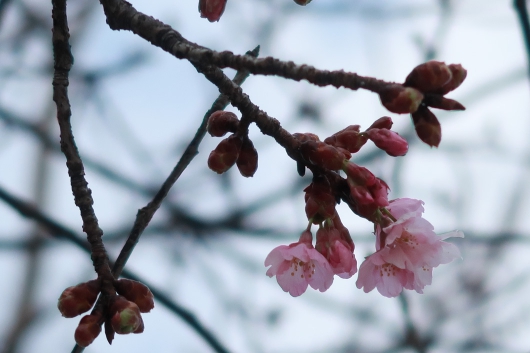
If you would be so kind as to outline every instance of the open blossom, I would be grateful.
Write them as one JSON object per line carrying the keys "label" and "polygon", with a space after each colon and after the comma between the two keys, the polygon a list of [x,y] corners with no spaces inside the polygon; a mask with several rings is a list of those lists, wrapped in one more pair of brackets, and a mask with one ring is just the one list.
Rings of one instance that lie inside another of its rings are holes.
{"label": "open blossom", "polygon": [[414,290],[421,294],[424,287],[432,283],[432,268],[448,263],[460,256],[458,248],[453,244],[442,241],[449,237],[463,237],[463,232],[455,231],[438,236],[434,233],[433,226],[427,221],[421,217],[423,210],[422,201],[410,199],[398,199],[392,201],[387,208],[397,221],[384,228],[376,226],[376,244],[377,252],[368,257],[359,268],[359,276],[357,282],[358,289],[364,287],[364,291],[368,292],[376,288],[383,295],[389,297],[397,296],[403,288]]}
{"label": "open blossom", "polygon": [[289,292],[293,297],[298,296],[304,293],[309,285],[313,288],[323,292],[329,288],[333,281],[333,271],[326,258],[315,249],[312,244],[312,236],[310,231],[304,231],[299,241],[288,246],[282,245],[277,247],[271,251],[265,260],[265,266],[271,266],[266,273],[269,277],[276,276],[277,281],[280,286],[285,292]]}

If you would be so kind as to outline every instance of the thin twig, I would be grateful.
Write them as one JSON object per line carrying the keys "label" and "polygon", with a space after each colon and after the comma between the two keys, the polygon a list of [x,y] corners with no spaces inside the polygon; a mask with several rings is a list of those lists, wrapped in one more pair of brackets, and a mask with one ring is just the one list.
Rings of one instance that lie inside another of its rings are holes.
{"label": "thin twig", "polygon": [[530,78],[530,22],[526,0],[514,0],[514,6],[518,15],[524,39],[525,47],[527,56],[528,72]]}
{"label": "thin twig", "polygon": [[298,65],[291,61],[283,61],[270,57],[259,59],[244,55],[236,55],[229,51],[217,52],[188,41],[176,30],[160,21],[138,11],[128,2],[121,0],[100,0],[105,12],[109,26],[114,30],[129,30],[180,59],[187,59],[192,62],[211,65],[221,68],[231,68],[237,70],[248,70],[251,74],[260,75],[273,75],[297,81],[305,80],[317,86],[326,86],[343,87],[355,90],[362,88],[378,93],[395,84],[370,77],[365,77],[341,70],[332,71],[320,70],[308,65]]}
{"label": "thin twig", "polygon": [[[91,253],[91,247],[85,240],[77,235],[76,232],[64,226],[58,222],[47,216],[36,208],[31,204],[11,194],[0,186],[0,199],[9,205],[23,216],[34,220],[47,229],[50,235],[54,237],[64,239],[74,244],[88,253]],[[151,290],[155,298],[163,305],[172,312],[178,316],[202,337],[212,348],[216,353],[227,353],[229,352],[211,332],[187,309],[177,303],[146,280],[136,275],[133,272],[123,269],[123,276],[146,284]]]}
{"label": "thin twig", "polygon": [[[178,179],[184,170],[198,153],[198,147],[205,135],[207,122],[210,115],[215,111],[224,109],[229,104],[229,98],[222,94],[214,101],[211,107],[205,114],[199,127],[194,137],[187,147],[180,159],[155,196],[147,205],[138,211],[135,222],[130,234],[117,259],[113,268],[113,275],[117,278],[121,272],[138,241],[142,233],[148,225],[154,214],[158,209],[171,188]],[[238,71],[233,80],[234,84],[241,85],[248,76],[248,71]],[[247,52],[247,55],[257,56],[259,52],[259,46],[252,51]]]}

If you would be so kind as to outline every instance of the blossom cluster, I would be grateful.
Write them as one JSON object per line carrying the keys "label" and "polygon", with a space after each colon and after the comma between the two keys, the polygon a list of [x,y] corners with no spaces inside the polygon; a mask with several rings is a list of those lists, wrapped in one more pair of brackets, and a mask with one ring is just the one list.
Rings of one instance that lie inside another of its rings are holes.
{"label": "blossom cluster", "polygon": [[[360,266],[356,286],[370,293],[375,287],[385,297],[395,297],[405,289],[414,290],[422,294],[425,286],[432,283],[432,269],[460,257],[459,249],[453,244],[443,240],[450,237],[463,237],[463,232],[455,231],[439,236],[434,233],[432,225],[421,216],[423,212],[423,202],[418,200],[402,198],[390,201],[388,206],[384,208],[395,221],[384,227],[375,225],[376,242],[376,252],[366,258]],[[265,260],[265,266],[270,266],[266,274],[270,277],[275,276],[281,288],[293,296],[298,296],[304,293],[309,285],[322,292],[328,289],[333,282],[334,275],[344,278],[351,278],[357,271],[357,262],[353,252],[355,248],[348,231],[341,223],[339,217],[336,213],[332,218],[328,218],[319,228],[316,235],[316,245],[312,245],[313,238],[308,226],[298,241],[287,246],[281,245],[272,250]]]}

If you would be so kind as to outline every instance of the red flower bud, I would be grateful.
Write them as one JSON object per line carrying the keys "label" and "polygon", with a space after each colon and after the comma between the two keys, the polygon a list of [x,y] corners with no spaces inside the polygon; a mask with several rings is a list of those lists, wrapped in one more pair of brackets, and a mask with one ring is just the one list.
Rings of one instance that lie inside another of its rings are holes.
{"label": "red flower bud", "polygon": [[134,303],[118,295],[113,300],[109,311],[112,315],[111,320],[112,329],[119,334],[128,334],[136,331],[144,324],[138,306]]}
{"label": "red flower bud", "polygon": [[367,130],[367,131],[373,128],[384,129],[391,129],[393,122],[391,118],[386,116],[383,116],[375,121]]}
{"label": "red flower bud", "polygon": [[322,168],[332,170],[339,170],[341,169],[345,159],[345,157],[343,153],[334,147],[325,143],[318,141],[306,141],[301,144],[300,151],[304,156],[304,158],[314,164]]}
{"label": "red flower bud", "polygon": [[467,71],[459,64],[451,64],[448,66],[451,71],[453,77],[448,82],[435,92],[439,94],[444,95],[460,86],[465,79],[467,75]]}
{"label": "red flower bud", "polygon": [[430,146],[438,147],[441,140],[441,127],[439,122],[436,117],[428,108],[424,107],[420,107],[417,112],[413,113],[412,117],[417,135],[422,141]]}
{"label": "red flower bud", "polygon": [[320,141],[318,136],[316,134],[310,133],[295,133],[294,132],[293,137],[301,142],[301,143],[307,141]]}
{"label": "red flower bud", "polygon": [[457,101],[443,97],[442,95],[434,95],[428,94],[430,95],[426,95],[424,102],[427,106],[440,109],[447,110],[465,110],[465,107]]}
{"label": "red flower bud", "polygon": [[207,130],[211,136],[219,137],[223,136],[229,132],[235,133],[238,127],[239,120],[234,113],[220,110],[211,114],[208,120],[207,126]]}
{"label": "red flower bud", "polygon": [[94,304],[100,291],[100,282],[97,280],[92,280],[87,282],[78,284],[78,285],[66,288],[62,293],[58,301],[58,308],[64,318],[71,318],[81,314],[89,310]]}
{"label": "red flower bud", "polygon": [[81,319],[77,328],[74,335],[75,340],[78,345],[82,347],[86,347],[92,343],[101,331],[101,325],[98,321],[102,318],[98,315],[86,315]]}
{"label": "red flower bud", "polygon": [[438,89],[439,89],[451,80],[452,76],[451,70],[445,63],[437,61],[431,61],[419,65],[413,69],[406,79],[404,85],[407,86],[416,88],[422,92],[427,93],[431,93]]}
{"label": "red flower bud", "polygon": [[[352,153],[358,152],[362,146],[366,143],[367,139],[365,136],[360,134],[360,125],[351,125],[329,137],[324,140],[325,143],[333,146],[338,148],[342,148]],[[347,159],[351,158],[351,155],[349,158],[345,158]]]}
{"label": "red flower bud", "polygon": [[247,177],[252,177],[256,171],[258,167],[258,154],[251,140],[247,136],[244,140],[238,157],[236,162],[239,170],[242,176]]}
{"label": "red flower bud", "polygon": [[383,129],[371,128],[366,133],[376,146],[384,151],[391,156],[402,156],[406,154],[408,150],[408,144],[406,140],[394,131]]}
{"label": "red flower bud", "polygon": [[199,11],[202,18],[207,18],[211,22],[219,21],[220,18],[224,11],[226,4],[227,0],[199,0]]}
{"label": "red flower bud", "polygon": [[372,185],[376,183],[376,178],[367,168],[359,166],[352,162],[348,162],[342,169],[346,174],[348,179],[351,179],[354,184],[366,186]]}
{"label": "red flower bud", "polygon": [[313,0],[294,0],[294,1],[296,4],[304,6],[310,3]]}
{"label": "red flower bud", "polygon": [[147,286],[139,282],[128,279],[120,279],[115,282],[115,288],[118,294],[124,297],[128,300],[135,303],[138,307],[141,313],[146,313],[150,311],[150,310],[154,308],[154,298],[152,293]]}
{"label": "red flower bud", "polygon": [[423,99],[423,94],[415,88],[409,87],[404,87],[400,85],[395,85],[386,89],[379,93],[381,102],[385,108],[394,113],[402,114],[415,112],[417,110]]}
{"label": "red flower bud", "polygon": [[304,197],[306,204],[305,209],[307,218],[312,219],[314,224],[319,224],[325,220],[332,217],[336,214],[335,208],[336,200],[329,185],[326,185],[322,183],[313,182],[308,187],[304,189],[305,193]]}
{"label": "red flower bud", "polygon": [[220,174],[224,173],[229,169],[235,164],[239,154],[242,144],[242,139],[233,134],[225,139],[221,141],[218,145],[210,154],[208,161],[208,165],[210,169]]}

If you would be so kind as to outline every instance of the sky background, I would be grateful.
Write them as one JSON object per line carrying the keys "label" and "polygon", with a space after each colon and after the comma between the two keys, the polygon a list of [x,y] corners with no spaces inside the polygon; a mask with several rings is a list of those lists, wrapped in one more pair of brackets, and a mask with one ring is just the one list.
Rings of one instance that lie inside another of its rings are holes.
{"label": "sky background", "polygon": [[[249,134],[259,154],[259,168],[254,178],[242,178],[235,169],[220,177],[206,167],[207,156],[220,140],[206,135],[194,160],[179,179],[130,258],[127,267],[190,311],[232,352],[527,352],[530,345],[529,256],[530,223],[529,156],[530,89],[522,33],[512,2],[469,0],[315,0],[304,8],[286,0],[229,0],[223,18],[215,24],[200,18],[195,1],[130,1],[137,9],[172,26],[187,39],[215,50],[228,50],[241,54],[261,44],[261,54],[329,70],[341,69],[400,83],[415,66],[430,59],[463,64],[469,75],[461,87],[447,95],[467,106],[464,112],[436,112],[444,131],[439,149],[431,149],[416,138],[409,116],[388,113],[374,93],[316,86],[275,77],[249,77],[242,87],[252,100],[290,132],[313,132],[324,138],[354,123],[366,128],[384,114],[394,119],[394,129],[407,138],[411,147],[405,157],[391,158],[368,144],[351,160],[366,167],[390,184],[390,198],[407,197],[425,200],[425,218],[441,233],[460,228],[467,238],[455,240],[464,258],[434,270],[433,283],[422,296],[412,291],[391,300],[375,291],[367,294],[355,287],[356,276],[348,280],[337,279],[325,294],[311,290],[294,299],[265,275],[264,258],[277,245],[293,243],[307,224],[302,191],[312,179],[298,177],[295,164],[278,145],[252,125]],[[68,3],[72,50],[75,60],[69,88],[74,132],[95,202],[94,206],[111,259],[117,256],[133,223],[137,210],[147,203],[175,165],[219,91],[185,60],[178,60],[129,32],[109,30],[100,4],[86,0],[72,0]],[[58,151],[59,137],[51,91],[51,3],[34,0],[11,0],[0,7],[0,188],[34,204],[40,211],[83,237],[79,212],[73,202],[64,156]],[[95,277],[89,256],[69,242],[60,240],[0,201],[0,335],[0,352],[70,352],[78,319],[63,319],[56,307],[57,299],[64,288]],[[146,329],[141,335],[117,336],[110,347],[102,334],[85,352],[212,352],[211,348],[180,318],[155,301],[155,310],[143,316]],[[337,209],[353,237],[358,262],[374,251],[373,225],[340,204]]]}

